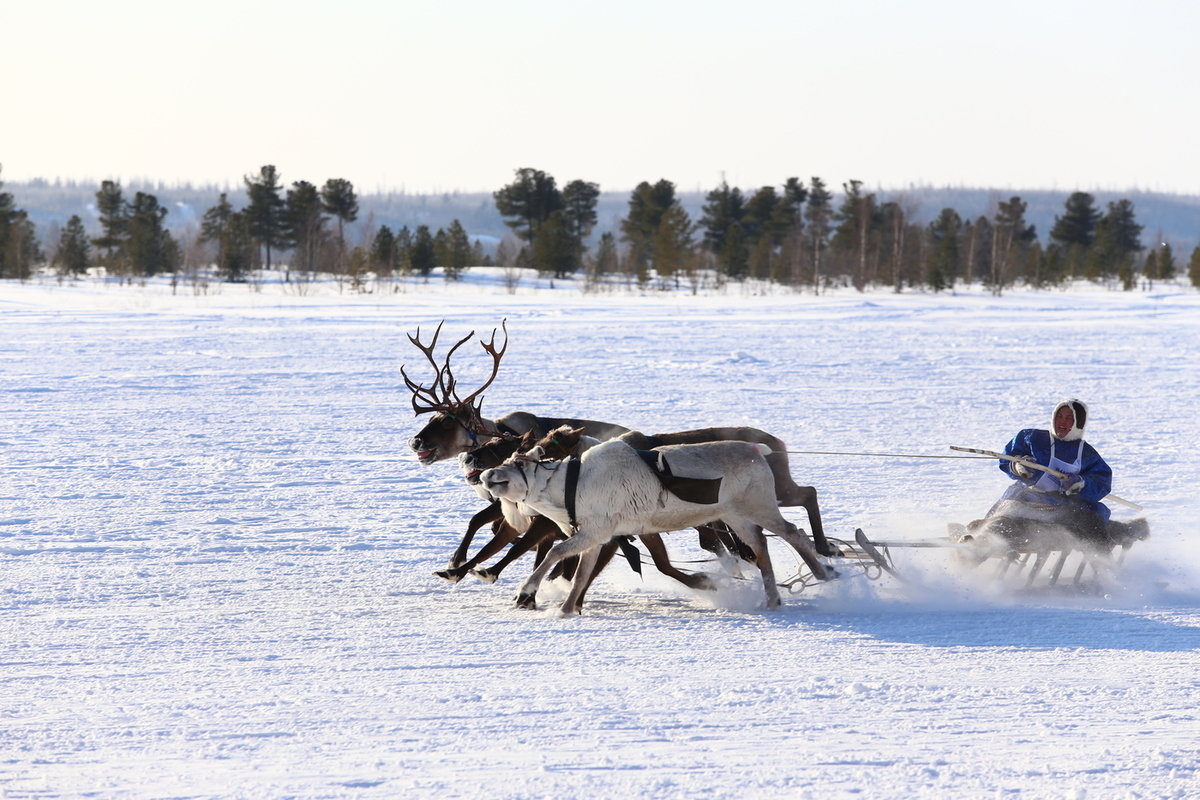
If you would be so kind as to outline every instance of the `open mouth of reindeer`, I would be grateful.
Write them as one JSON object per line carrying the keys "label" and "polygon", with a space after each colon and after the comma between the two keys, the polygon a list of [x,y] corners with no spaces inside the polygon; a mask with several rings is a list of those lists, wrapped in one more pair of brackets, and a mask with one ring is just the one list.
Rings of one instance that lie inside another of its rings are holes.
{"label": "open mouth of reindeer", "polygon": [[435,460],[436,448],[430,448],[432,449],[418,450],[415,452],[419,463],[426,464],[433,462]]}

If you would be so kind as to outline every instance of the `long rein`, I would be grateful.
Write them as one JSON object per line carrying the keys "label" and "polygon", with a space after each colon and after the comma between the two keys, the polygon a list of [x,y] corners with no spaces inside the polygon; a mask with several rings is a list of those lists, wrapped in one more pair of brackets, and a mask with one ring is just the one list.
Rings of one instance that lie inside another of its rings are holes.
{"label": "long rein", "polygon": [[[812,451],[804,451],[788,450],[772,452],[802,455],[820,455],[906,458],[996,460],[1020,461],[1020,459],[997,452],[972,448],[949,446],[953,450],[977,455],[903,454],[891,453]],[[1145,510],[1141,505],[1109,493],[1105,498],[1136,511]],[[1057,477],[1066,477],[1063,473],[1036,463],[1027,463],[1027,467],[1055,475]]]}

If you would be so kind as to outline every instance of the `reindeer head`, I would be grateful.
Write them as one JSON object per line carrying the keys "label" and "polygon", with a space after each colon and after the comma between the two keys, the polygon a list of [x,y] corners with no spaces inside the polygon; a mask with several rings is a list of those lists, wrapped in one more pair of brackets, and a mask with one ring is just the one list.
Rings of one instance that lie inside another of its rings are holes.
{"label": "reindeer head", "polygon": [[485,470],[499,466],[515,453],[528,451],[534,444],[534,436],[531,431],[520,437],[499,437],[471,450],[459,454],[460,468],[469,484],[476,485],[480,482],[479,475]]}
{"label": "reindeer head", "polygon": [[428,464],[453,457],[475,446],[479,435],[495,435],[493,431],[488,431],[480,412],[482,393],[494,380],[508,343],[506,320],[502,321],[505,338],[504,345],[497,350],[494,329],[489,343],[481,342],[483,350],[494,359],[491,375],[479,388],[464,397],[458,396],[456,382],[451,369],[451,358],[457,350],[474,336],[474,330],[453,345],[440,365],[433,355],[444,319],[428,345],[421,344],[419,327],[416,336],[409,335],[410,341],[423,352],[436,372],[428,388],[411,380],[402,365],[401,373],[407,386],[412,393],[412,407],[417,415],[433,412],[433,419],[408,442],[422,464]]}
{"label": "reindeer head", "polygon": [[582,427],[573,429],[566,424],[552,431],[530,448],[525,449],[529,456],[537,460],[561,460],[579,452],[581,439],[583,439],[586,429]]}
{"label": "reindeer head", "polygon": [[530,489],[529,473],[537,469],[541,461],[528,455],[515,454],[500,465],[483,471],[480,477],[481,483],[488,493],[494,498],[520,502],[526,499]]}

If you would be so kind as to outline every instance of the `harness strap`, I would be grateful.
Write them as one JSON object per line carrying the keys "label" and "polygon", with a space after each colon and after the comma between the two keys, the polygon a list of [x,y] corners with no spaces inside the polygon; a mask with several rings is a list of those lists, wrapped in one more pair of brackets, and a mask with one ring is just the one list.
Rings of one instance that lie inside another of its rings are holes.
{"label": "harness strap", "polygon": [[578,522],[576,516],[576,497],[580,471],[580,456],[572,455],[567,462],[566,484],[565,491],[565,502],[569,523],[573,531],[578,531]]}

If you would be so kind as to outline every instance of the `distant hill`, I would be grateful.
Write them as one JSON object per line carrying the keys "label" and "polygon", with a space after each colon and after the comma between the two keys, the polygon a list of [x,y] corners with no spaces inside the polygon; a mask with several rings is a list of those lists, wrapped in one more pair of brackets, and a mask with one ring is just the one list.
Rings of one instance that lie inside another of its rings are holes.
{"label": "distant hill", "polygon": [[[471,235],[495,243],[509,231],[496,211],[491,193],[467,193],[415,194],[396,192],[359,195],[360,219],[347,233],[351,238],[364,236],[368,224],[415,228],[423,223],[435,231],[458,219]],[[1036,227],[1039,236],[1045,243],[1056,216],[1061,214],[1070,191],[1028,190],[915,186],[904,189],[874,189],[880,202],[900,200],[917,221],[930,222],[944,208],[954,208],[965,220],[993,214],[996,203],[1018,195],[1028,204],[1027,220]],[[1098,208],[1104,210],[1109,202],[1127,198],[1134,203],[1137,221],[1144,226],[1143,244],[1149,245],[1159,231],[1180,255],[1200,244],[1200,195],[1180,195],[1133,190],[1121,192],[1094,190]],[[51,224],[64,225],[71,215],[78,214],[92,230],[98,230],[93,199],[99,183],[33,181],[4,183],[4,190],[13,194],[18,207],[27,210],[43,238]],[[131,182],[122,186],[128,198],[138,191],[153,193],[170,212],[166,224],[177,233],[196,223],[205,211],[217,203],[221,191],[226,191],[235,207],[246,205],[244,188],[199,187]],[[602,192],[597,209],[599,222],[595,233],[619,230],[619,221],[626,213],[630,190]],[[681,203],[697,221],[704,201],[704,192],[680,192]],[[741,187],[748,194],[758,187]]]}

